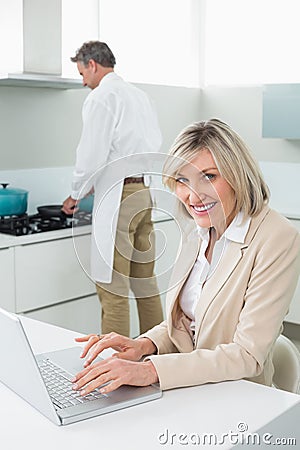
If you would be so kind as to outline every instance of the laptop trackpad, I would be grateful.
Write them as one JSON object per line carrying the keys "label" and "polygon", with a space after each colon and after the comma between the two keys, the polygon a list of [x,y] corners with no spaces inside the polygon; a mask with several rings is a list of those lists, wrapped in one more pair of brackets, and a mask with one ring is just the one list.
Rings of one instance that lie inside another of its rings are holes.
{"label": "laptop trackpad", "polygon": [[[35,355],[36,359],[39,360],[48,358],[54,363],[73,375],[83,370],[84,368],[83,366],[85,359],[80,358],[80,354],[82,353],[82,347],[78,346],[77,347],[73,347],[65,349],[52,352],[42,353],[44,354]],[[95,361],[99,361],[103,359],[101,357],[97,357]]]}

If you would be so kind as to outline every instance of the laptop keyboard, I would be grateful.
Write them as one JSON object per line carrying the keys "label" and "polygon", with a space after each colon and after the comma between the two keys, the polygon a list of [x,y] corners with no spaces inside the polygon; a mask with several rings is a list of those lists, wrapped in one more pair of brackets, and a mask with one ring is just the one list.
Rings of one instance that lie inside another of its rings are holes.
{"label": "laptop keyboard", "polygon": [[55,406],[60,409],[85,403],[106,397],[106,395],[100,393],[98,389],[83,397],[81,396],[79,392],[72,389],[73,385],[71,380],[74,376],[64,370],[52,362],[48,359],[38,361],[39,368],[52,401]]}

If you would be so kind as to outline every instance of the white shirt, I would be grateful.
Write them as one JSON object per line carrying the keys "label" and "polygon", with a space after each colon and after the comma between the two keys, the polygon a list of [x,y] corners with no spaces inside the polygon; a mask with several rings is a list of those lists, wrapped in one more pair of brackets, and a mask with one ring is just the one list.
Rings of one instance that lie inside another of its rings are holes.
{"label": "white shirt", "polygon": [[[75,200],[83,197],[94,187],[94,201],[91,246],[91,255],[90,268],[84,268],[94,281],[106,283],[111,283],[114,254],[114,243],[117,225],[118,211],[121,199],[125,177],[136,176],[141,173],[151,173],[153,159],[157,160],[156,156],[160,149],[162,139],[156,114],[152,104],[145,92],[131,84],[126,82],[114,72],[109,72],[101,81],[99,85],[89,93],[84,103],[82,111],[83,124],[81,137],[77,149],[76,164],[74,169],[71,195]],[[80,251],[76,250],[80,260]],[[154,157],[149,157],[150,152]]]}
{"label": "white shirt", "polygon": [[[75,199],[82,198],[93,187],[93,176],[97,170],[110,162],[128,155],[153,152],[159,152],[162,140],[157,118],[152,104],[145,92],[124,80],[114,72],[109,72],[101,81],[99,85],[89,93],[83,105],[82,112],[83,127],[81,137],[77,149],[76,163],[73,177],[71,197]],[[136,176],[144,171],[130,173],[130,163],[128,172],[125,176]]]}
{"label": "white shirt", "polygon": [[210,278],[221,262],[222,258],[226,251],[230,241],[244,243],[245,237],[250,226],[251,218],[249,217],[243,221],[244,215],[240,211],[223,234],[215,244],[210,265],[206,258],[205,254],[209,241],[209,229],[198,227],[198,232],[202,241],[198,256],[193,268],[181,291],[179,300],[182,311],[192,320],[190,327],[193,332],[195,329],[195,311],[198,301],[201,301],[201,294],[204,283]]}

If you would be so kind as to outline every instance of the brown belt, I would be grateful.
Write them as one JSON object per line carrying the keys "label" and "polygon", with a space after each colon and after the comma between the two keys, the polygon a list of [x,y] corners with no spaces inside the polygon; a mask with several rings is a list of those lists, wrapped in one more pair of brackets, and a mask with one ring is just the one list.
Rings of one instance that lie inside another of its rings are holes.
{"label": "brown belt", "polygon": [[128,177],[124,179],[124,186],[125,184],[136,183],[143,183],[144,181],[144,177]]}

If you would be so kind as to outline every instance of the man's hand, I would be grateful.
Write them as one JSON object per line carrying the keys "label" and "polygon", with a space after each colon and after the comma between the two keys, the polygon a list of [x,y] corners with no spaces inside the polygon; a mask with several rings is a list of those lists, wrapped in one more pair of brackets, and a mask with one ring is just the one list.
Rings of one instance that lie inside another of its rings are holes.
{"label": "man's hand", "polygon": [[66,214],[69,215],[71,215],[77,211],[80,208],[76,207],[78,201],[69,196],[63,203],[62,211]]}

